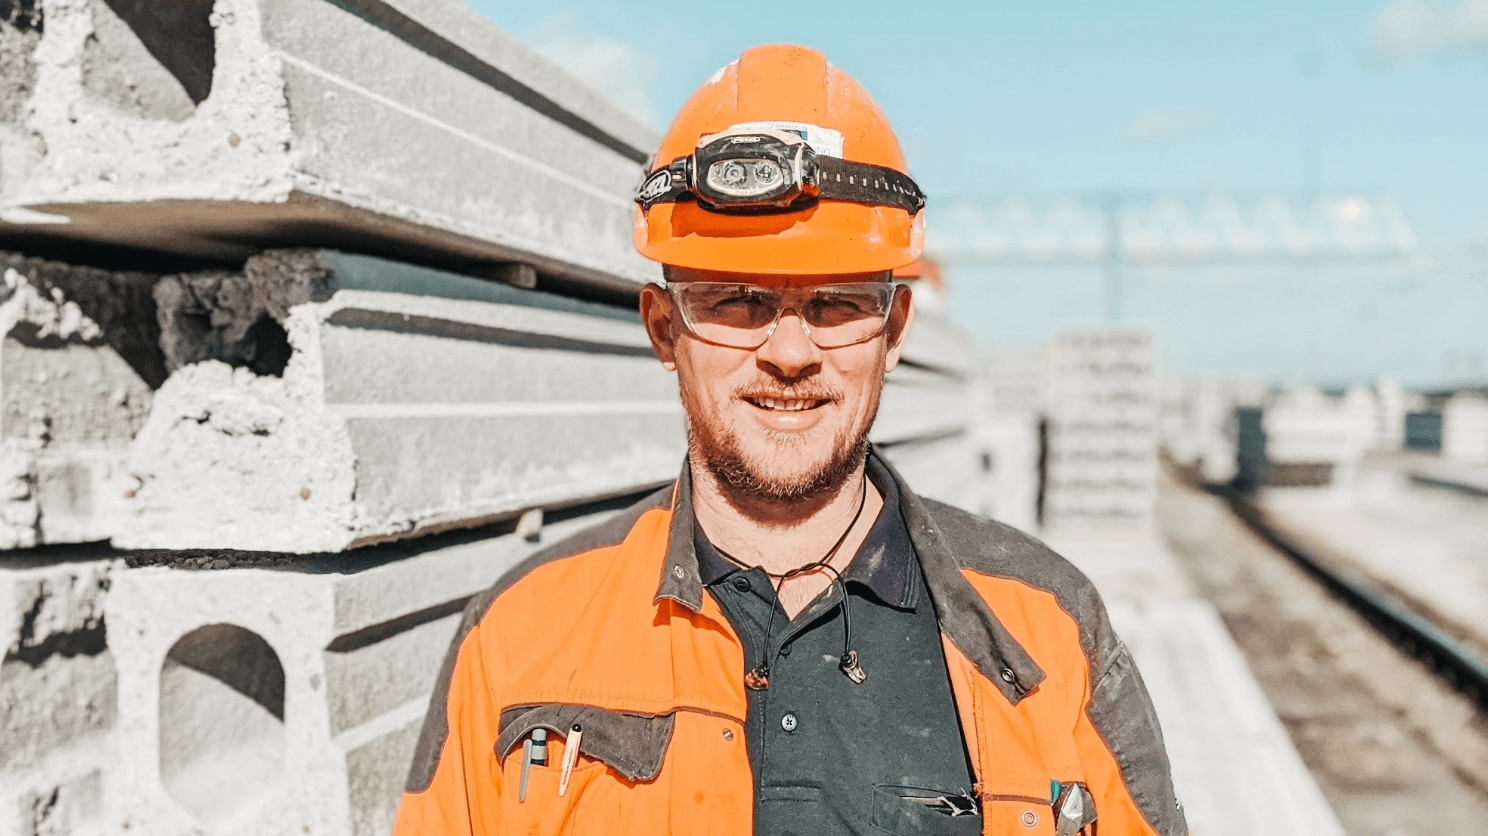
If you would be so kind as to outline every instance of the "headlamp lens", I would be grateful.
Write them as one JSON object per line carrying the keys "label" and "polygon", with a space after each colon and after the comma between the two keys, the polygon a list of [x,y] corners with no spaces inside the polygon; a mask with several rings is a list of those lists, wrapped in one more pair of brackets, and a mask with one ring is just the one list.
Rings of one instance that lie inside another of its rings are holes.
{"label": "headlamp lens", "polygon": [[743,186],[747,177],[745,166],[737,161],[731,161],[723,164],[718,179],[721,184],[730,187],[737,188]]}
{"label": "headlamp lens", "polygon": [[751,159],[747,160],[730,160],[714,162],[708,169],[706,177],[708,186],[720,193],[731,197],[748,198],[766,195],[780,187],[784,174],[779,165],[770,160]]}

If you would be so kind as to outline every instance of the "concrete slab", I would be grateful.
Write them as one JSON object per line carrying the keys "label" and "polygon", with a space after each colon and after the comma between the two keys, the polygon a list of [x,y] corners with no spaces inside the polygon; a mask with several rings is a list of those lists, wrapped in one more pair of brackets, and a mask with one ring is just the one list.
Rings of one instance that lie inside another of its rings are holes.
{"label": "concrete slab", "polygon": [[1309,836],[1343,836],[1344,831],[1298,753],[1213,606],[1206,601],[1191,599],[1138,604],[1126,598],[1112,603],[1113,624],[1132,650],[1162,723],[1174,779],[1192,833],[1210,836],[1250,836],[1254,834]]}
{"label": "concrete slab", "polygon": [[1126,523],[1139,527],[1149,524],[1155,501],[1158,433],[1157,394],[1153,366],[1153,349],[1149,335],[1137,331],[1107,330],[1064,334],[1048,354],[1046,483],[1043,509],[1045,522],[1053,525]]}
{"label": "concrete slab", "polygon": [[111,652],[118,661],[119,767],[109,778],[109,824],[162,836],[210,831],[225,834],[367,834],[385,832],[394,811],[432,684],[467,598],[488,586],[533,550],[607,518],[613,506],[594,506],[551,521],[534,541],[511,531],[452,534],[350,555],[332,555],[300,561],[293,566],[196,571],[144,565],[116,573],[107,606]]}
{"label": "concrete slab", "polygon": [[1477,496],[1488,497],[1488,464],[1476,464],[1469,462],[1451,460],[1431,454],[1408,454],[1401,457],[1402,467],[1411,477],[1424,483],[1453,488]]}
{"label": "concrete slab", "polygon": [[319,245],[389,254],[481,274],[516,261],[531,264],[548,277],[622,294],[660,273],[631,248],[632,191],[656,135],[455,0],[193,0],[165,7],[131,0],[39,0],[24,4],[45,27],[22,20],[0,22],[0,55],[9,71],[1,92],[0,241],[105,244],[193,258],[238,261],[269,246]]}
{"label": "concrete slab", "polygon": [[[179,367],[154,396],[154,407],[131,447],[128,469],[137,482],[113,541],[126,548],[227,548],[304,553],[338,551],[360,545],[515,516],[530,507],[555,508],[630,492],[674,478],[686,446],[674,381],[656,364],[635,312],[378,259],[319,251],[272,252],[250,260],[244,277],[251,298],[213,309],[222,321],[212,332],[225,348],[262,326],[259,341],[268,345],[271,330],[289,349],[281,372],[262,374],[214,360]],[[167,348],[182,335],[168,327],[161,338]],[[160,294],[163,324],[171,315]]]}
{"label": "concrete slab", "polygon": [[149,289],[157,276],[74,267],[0,252],[0,468],[6,483],[0,498],[0,548],[22,548],[51,543],[86,542],[107,539],[115,525],[127,486],[123,466],[129,442],[144,420],[152,401],[151,382],[157,385],[165,373],[150,345],[157,332]]}
{"label": "concrete slab", "polygon": [[1411,604],[1488,657],[1488,539],[1488,504],[1482,498],[1410,483],[1392,467],[1380,468],[1367,461],[1353,489],[1265,488],[1259,504],[1268,522],[1285,538],[1329,560],[1360,570],[1408,600]]}
{"label": "concrete slab", "polygon": [[116,762],[116,667],[105,641],[104,604],[116,561],[89,558],[67,561],[67,555],[0,557],[0,834],[95,833],[104,808],[103,777]]}

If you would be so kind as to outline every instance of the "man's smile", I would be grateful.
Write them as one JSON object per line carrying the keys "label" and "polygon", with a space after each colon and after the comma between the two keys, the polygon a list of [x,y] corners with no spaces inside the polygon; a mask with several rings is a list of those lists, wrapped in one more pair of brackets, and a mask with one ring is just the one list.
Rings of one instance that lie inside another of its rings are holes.
{"label": "man's smile", "polygon": [[757,408],[765,410],[787,412],[793,412],[817,409],[830,403],[830,399],[812,398],[798,398],[755,396],[745,396],[744,400]]}

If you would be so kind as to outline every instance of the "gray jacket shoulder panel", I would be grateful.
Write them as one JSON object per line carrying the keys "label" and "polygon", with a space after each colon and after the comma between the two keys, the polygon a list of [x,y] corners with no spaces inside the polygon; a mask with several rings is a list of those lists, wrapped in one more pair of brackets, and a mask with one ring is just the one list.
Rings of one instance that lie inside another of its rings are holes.
{"label": "gray jacket shoulder panel", "polygon": [[1110,627],[1104,604],[1094,585],[1080,569],[1036,538],[1008,525],[976,515],[934,500],[922,499],[928,513],[941,530],[952,553],[962,568],[987,576],[1013,579],[1053,595],[1061,607],[1078,624],[1083,648],[1093,667],[1091,679],[1092,684],[1113,660],[1119,641]]}

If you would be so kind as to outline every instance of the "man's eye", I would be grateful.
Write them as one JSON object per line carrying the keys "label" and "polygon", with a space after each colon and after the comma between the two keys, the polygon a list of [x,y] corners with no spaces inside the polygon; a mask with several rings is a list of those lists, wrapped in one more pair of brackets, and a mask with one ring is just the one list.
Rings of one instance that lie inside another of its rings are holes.
{"label": "man's eye", "polygon": [[820,297],[813,301],[813,306],[816,312],[822,315],[837,317],[863,317],[875,315],[871,301],[846,297]]}
{"label": "man's eye", "polygon": [[765,297],[755,294],[742,294],[737,296],[729,297],[715,301],[712,307],[719,312],[738,312],[747,311],[751,312],[766,309],[771,307],[769,300]]}

